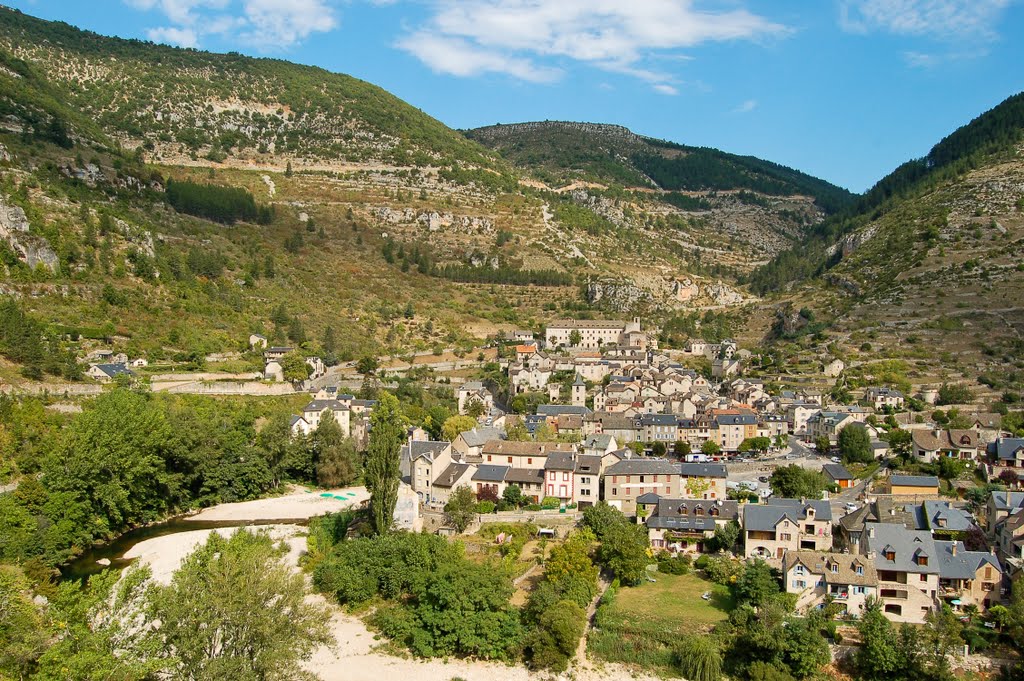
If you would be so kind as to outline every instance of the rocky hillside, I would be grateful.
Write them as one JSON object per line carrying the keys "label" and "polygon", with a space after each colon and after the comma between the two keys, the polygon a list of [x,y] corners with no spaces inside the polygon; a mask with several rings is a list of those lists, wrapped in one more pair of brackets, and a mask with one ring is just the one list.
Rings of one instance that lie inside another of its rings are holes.
{"label": "rocky hillside", "polygon": [[1024,219],[1024,95],[1016,95],[942,140],[925,159],[910,161],[871,189],[856,208],[819,226],[803,248],[785,253],[753,277],[755,286],[779,285],[806,272],[818,272],[809,281],[788,283],[788,291],[777,294],[790,301],[790,310],[805,305],[817,313],[813,320],[791,318],[775,326],[774,333],[823,352],[826,346],[868,366],[884,366],[917,385],[949,381],[966,383],[982,394],[999,399],[1004,392],[1019,394],[1024,384]]}

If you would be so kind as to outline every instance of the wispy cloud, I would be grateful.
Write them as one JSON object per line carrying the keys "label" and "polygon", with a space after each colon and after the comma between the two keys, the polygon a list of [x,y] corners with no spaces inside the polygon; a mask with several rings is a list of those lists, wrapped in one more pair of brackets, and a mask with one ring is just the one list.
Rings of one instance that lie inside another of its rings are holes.
{"label": "wispy cloud", "polygon": [[[696,10],[694,0],[428,0],[434,11],[426,23],[413,29],[397,44],[436,71],[457,76],[469,76],[496,71],[528,81],[549,81],[562,75],[566,61],[582,63],[609,72],[625,74],[650,84],[658,93],[676,94],[678,82],[671,74],[644,66],[647,60],[711,42],[764,40],[787,35],[789,28],[743,9],[722,11]],[[552,59],[559,66],[549,66]]]}
{"label": "wispy cloud", "polygon": [[162,13],[171,25],[148,29],[147,35],[151,40],[186,47],[198,47],[204,36],[216,35],[254,47],[262,51],[282,50],[293,46],[314,33],[330,31],[339,24],[330,0],[124,0],[128,5],[137,9]]}
{"label": "wispy cloud", "polygon": [[756,99],[748,99],[743,102],[733,109],[731,113],[738,114],[750,113],[758,107],[759,103]]}
{"label": "wispy cloud", "polygon": [[946,41],[956,41],[992,38],[997,34],[996,27],[1004,10],[1011,4],[1012,0],[840,0],[840,25],[844,30],[854,33],[881,31],[898,35],[926,37]]}

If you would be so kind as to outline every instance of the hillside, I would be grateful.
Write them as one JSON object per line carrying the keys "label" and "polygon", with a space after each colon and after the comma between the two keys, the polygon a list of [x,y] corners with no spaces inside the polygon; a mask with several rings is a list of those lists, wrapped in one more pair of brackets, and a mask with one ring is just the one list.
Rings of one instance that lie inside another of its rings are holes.
{"label": "hillside", "polygon": [[750,156],[740,156],[709,148],[688,146],[638,135],[621,126],[584,123],[546,121],[492,126],[466,131],[467,137],[501,153],[503,157],[549,182],[567,184],[578,181],[603,183],[631,188],[659,189],[668,193],[666,201],[682,203],[674,192],[724,192],[746,190],[769,196],[810,196],[825,213],[833,213],[849,205],[855,198],[850,192],[795,170]]}
{"label": "hillside", "polygon": [[754,289],[767,293],[773,288],[789,288],[777,294],[795,308],[805,304],[817,312],[816,325],[783,315],[774,335],[799,336],[818,326],[818,342],[802,339],[805,349],[826,347],[861,362],[882,366],[880,359],[913,384],[963,382],[992,397],[1020,392],[1024,378],[1022,357],[1024,324],[1024,270],[1020,256],[1024,242],[1024,95],[1016,95],[943,139],[925,158],[908,162],[882,180],[850,210],[815,227],[805,245],[785,253],[751,277]]}

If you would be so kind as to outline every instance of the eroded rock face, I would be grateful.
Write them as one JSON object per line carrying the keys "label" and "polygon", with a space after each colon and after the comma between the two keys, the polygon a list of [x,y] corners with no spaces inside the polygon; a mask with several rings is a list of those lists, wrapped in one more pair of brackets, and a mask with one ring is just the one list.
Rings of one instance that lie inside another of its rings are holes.
{"label": "eroded rock face", "polygon": [[29,234],[30,226],[24,211],[20,206],[9,204],[0,196],[0,238],[7,243],[21,261],[22,260],[31,270],[41,264],[52,271],[56,270],[59,264],[59,260],[56,254],[45,239],[39,236]]}
{"label": "eroded rock face", "polygon": [[627,280],[601,280],[590,282],[587,286],[587,299],[590,303],[615,312],[629,312],[653,302],[652,294]]}
{"label": "eroded rock face", "polygon": [[9,152],[6,147],[2,144],[0,144],[0,162],[11,162],[12,158]]}

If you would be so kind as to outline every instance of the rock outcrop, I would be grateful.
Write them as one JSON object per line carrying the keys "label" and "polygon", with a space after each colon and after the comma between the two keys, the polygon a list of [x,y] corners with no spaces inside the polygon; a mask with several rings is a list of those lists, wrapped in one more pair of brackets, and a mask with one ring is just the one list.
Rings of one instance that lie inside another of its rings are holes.
{"label": "rock outcrop", "polygon": [[30,269],[35,269],[38,265],[42,265],[55,272],[59,264],[59,259],[44,237],[29,234],[30,227],[26,214],[20,206],[9,204],[0,196],[0,237]]}

